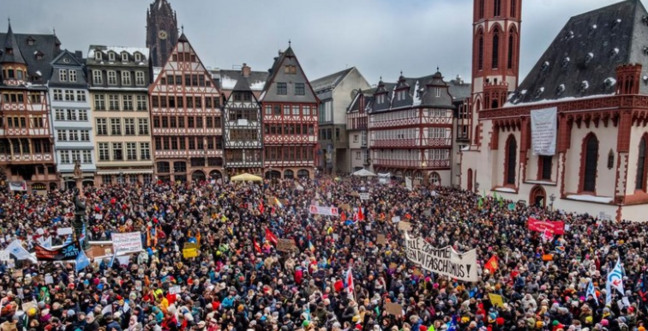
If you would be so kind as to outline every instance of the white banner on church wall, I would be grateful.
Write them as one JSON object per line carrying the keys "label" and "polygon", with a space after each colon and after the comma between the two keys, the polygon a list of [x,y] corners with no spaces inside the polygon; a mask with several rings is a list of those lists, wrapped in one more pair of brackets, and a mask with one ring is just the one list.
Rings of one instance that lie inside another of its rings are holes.
{"label": "white banner on church wall", "polygon": [[531,117],[532,141],[533,155],[544,155],[551,156],[555,155],[557,135],[557,107],[545,108],[547,109],[531,110]]}

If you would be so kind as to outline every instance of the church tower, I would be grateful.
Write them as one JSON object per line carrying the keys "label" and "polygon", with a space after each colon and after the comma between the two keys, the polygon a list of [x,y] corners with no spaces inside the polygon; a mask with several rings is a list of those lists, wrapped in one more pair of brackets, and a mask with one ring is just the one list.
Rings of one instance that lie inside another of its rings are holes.
{"label": "church tower", "polygon": [[146,44],[150,51],[151,60],[154,67],[162,67],[167,60],[169,55],[173,49],[178,38],[178,29],[176,13],[172,10],[171,6],[167,0],[155,0],[147,11],[147,35]]}

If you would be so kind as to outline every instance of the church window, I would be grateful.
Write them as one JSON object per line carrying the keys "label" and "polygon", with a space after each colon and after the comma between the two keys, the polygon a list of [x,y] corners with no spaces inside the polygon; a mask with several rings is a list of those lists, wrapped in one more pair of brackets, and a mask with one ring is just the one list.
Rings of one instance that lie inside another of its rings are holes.
{"label": "church window", "polygon": [[494,16],[496,17],[501,15],[501,0],[495,0],[494,3]]}
{"label": "church window", "polygon": [[482,19],[484,18],[485,4],[485,0],[479,0],[479,18]]}
{"label": "church window", "polygon": [[582,187],[582,191],[590,192],[594,192],[596,188],[597,165],[599,144],[598,140],[594,134],[590,134],[585,140],[583,145],[585,156],[583,159],[584,164],[581,165],[583,169]]}
{"label": "church window", "polygon": [[517,164],[516,160],[517,152],[517,145],[515,137],[512,135],[510,135],[507,141],[506,146],[506,155],[505,184],[510,185],[515,185],[516,173],[516,168]]}
{"label": "church window", "polygon": [[613,151],[612,148],[609,152],[607,162],[607,167],[608,169],[612,169],[614,166],[614,156],[615,156]]}
{"label": "church window", "polygon": [[646,168],[647,170],[646,163],[646,139],[645,135],[641,140],[639,146],[638,161],[637,165],[636,186],[636,190],[646,190]]}
{"label": "church window", "polygon": [[494,69],[498,68],[499,64],[499,38],[500,38],[499,34],[499,30],[496,29],[493,36],[492,58],[492,68]]}

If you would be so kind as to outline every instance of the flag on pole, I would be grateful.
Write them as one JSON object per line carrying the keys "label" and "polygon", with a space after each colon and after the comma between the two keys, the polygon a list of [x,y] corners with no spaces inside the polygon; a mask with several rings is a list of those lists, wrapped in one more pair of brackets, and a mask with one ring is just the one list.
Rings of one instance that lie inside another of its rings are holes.
{"label": "flag on pole", "polygon": [[83,251],[84,250],[80,250],[79,254],[76,259],[76,271],[78,272],[88,266],[89,266],[90,263],[87,257]]}
{"label": "flag on pole", "polygon": [[355,302],[354,295],[354,283],[353,278],[352,269],[350,266],[349,268],[346,275],[347,290],[350,296],[351,296],[351,300],[354,300]]}
{"label": "flag on pole", "polygon": [[84,222],[83,225],[81,233],[79,237],[79,245],[82,246],[83,242],[86,238],[86,226]]}
{"label": "flag on pole", "polygon": [[598,300],[595,289],[593,285],[592,281],[590,281],[587,287],[586,294],[587,297],[589,297],[589,295],[593,295],[592,296],[595,300],[598,306]]}
{"label": "flag on pole", "polygon": [[498,268],[498,260],[497,255],[493,255],[487,262],[483,268],[489,270],[492,275]]}
{"label": "flag on pole", "polygon": [[12,242],[6,247],[5,251],[15,256],[17,260],[23,260],[31,258],[31,256],[29,252],[22,246],[21,240],[17,239]]}
{"label": "flag on pole", "polygon": [[256,252],[261,253],[262,251],[261,247],[260,246],[256,241],[257,240],[253,239],[253,244],[256,251]]}
{"label": "flag on pole", "polygon": [[364,220],[364,216],[362,211],[362,207],[360,207],[359,206],[358,211],[356,215],[358,221],[360,221]]}
{"label": "flag on pole", "polygon": [[308,243],[310,251],[313,253],[315,252],[315,248],[310,240],[309,239]]}
{"label": "flag on pole", "polygon": [[269,228],[266,228],[265,232],[266,236],[266,240],[267,240],[273,244],[277,246],[278,240],[275,234],[272,233]]}
{"label": "flag on pole", "polygon": [[116,250],[115,251],[108,265],[108,268],[112,268],[114,264],[114,262],[116,258],[117,253]]}
{"label": "flag on pole", "polygon": [[623,287],[623,270],[621,265],[620,258],[618,258],[615,267],[608,273],[606,281],[606,290],[607,294],[606,299],[606,305],[612,301],[612,293],[611,288],[615,289],[621,293],[625,293]]}
{"label": "flag on pole", "polygon": [[275,203],[279,208],[283,208],[283,205],[277,197],[275,197]]}
{"label": "flag on pole", "polygon": [[68,235],[64,243],[63,242],[63,246],[67,245],[72,243],[72,235]]}
{"label": "flag on pole", "polygon": [[263,201],[260,201],[259,207],[259,211],[262,213],[264,212],[264,208]]}

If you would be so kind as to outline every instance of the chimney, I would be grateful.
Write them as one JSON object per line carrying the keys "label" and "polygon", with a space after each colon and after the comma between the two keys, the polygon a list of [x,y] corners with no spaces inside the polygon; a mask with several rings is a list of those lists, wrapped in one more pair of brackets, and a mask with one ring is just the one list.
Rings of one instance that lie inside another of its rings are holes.
{"label": "chimney", "polygon": [[77,50],[76,52],[75,50],[75,54],[74,52],[76,59],[77,57],[77,60],[81,61],[83,59],[83,55],[82,51]]}
{"label": "chimney", "polygon": [[250,74],[251,70],[251,68],[245,63],[244,62],[241,70],[243,77],[248,78]]}

